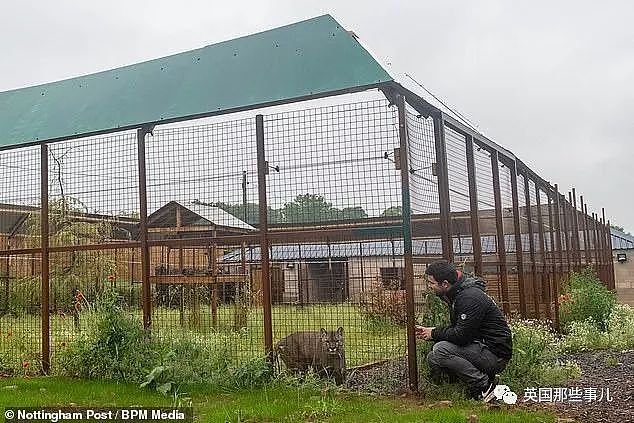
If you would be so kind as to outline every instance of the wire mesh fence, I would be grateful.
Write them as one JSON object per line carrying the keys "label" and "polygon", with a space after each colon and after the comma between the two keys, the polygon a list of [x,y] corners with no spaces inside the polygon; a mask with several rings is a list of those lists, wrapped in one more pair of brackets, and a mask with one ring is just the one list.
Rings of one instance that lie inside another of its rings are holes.
{"label": "wire mesh fence", "polygon": [[[277,343],[298,332],[343,334],[346,366],[360,370],[389,363],[407,364],[408,347],[417,342],[406,335],[410,326],[430,312],[424,273],[426,265],[443,257],[457,262],[463,270],[484,276],[488,291],[507,314],[556,320],[558,289],[566,273],[592,264],[606,283],[613,287],[609,235],[604,218],[592,217],[574,195],[567,199],[513,156],[467,128],[443,121],[443,115],[426,117],[408,109],[399,116],[398,106],[379,100],[262,115],[261,133],[255,118],[227,120],[184,127],[158,127],[146,136],[143,130],[0,151],[0,337],[0,363],[41,362],[44,368],[82,329],[82,316],[104,290],[116,290],[125,309],[152,330],[152,335],[167,343],[187,338],[223,351],[236,364],[274,352]],[[405,191],[411,200],[411,210],[406,209]],[[42,301],[43,287],[48,291],[47,305]]]}

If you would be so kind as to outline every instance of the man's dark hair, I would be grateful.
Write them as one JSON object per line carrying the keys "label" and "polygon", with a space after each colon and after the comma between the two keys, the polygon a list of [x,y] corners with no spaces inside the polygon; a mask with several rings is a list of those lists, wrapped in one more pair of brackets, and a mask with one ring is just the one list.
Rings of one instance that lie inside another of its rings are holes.
{"label": "man's dark hair", "polygon": [[444,260],[440,260],[430,264],[425,271],[425,274],[433,276],[435,280],[439,283],[446,280],[452,285],[456,283],[458,277],[455,265]]}

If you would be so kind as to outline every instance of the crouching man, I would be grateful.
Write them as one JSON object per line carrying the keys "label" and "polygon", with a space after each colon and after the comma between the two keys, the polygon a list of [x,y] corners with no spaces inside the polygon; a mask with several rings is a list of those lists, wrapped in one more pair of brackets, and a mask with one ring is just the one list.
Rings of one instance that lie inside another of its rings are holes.
{"label": "crouching man", "polygon": [[470,398],[483,400],[487,402],[494,398],[493,392],[496,385],[496,375],[505,368],[512,355],[512,339],[509,327],[497,304],[485,292],[485,282],[478,278],[465,276],[452,264],[445,261],[439,261],[429,265],[426,271],[429,287],[449,305],[451,325],[447,327],[425,327],[417,326],[416,331],[418,337],[435,342],[432,350],[427,357],[431,378],[438,381],[443,373],[458,378],[469,386]]}

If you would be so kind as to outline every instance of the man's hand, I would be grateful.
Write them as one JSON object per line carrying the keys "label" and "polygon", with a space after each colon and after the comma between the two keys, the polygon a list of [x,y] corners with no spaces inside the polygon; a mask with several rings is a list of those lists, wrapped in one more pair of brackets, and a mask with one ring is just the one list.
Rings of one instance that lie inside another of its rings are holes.
{"label": "man's hand", "polygon": [[421,338],[424,340],[432,340],[432,331],[435,327],[429,327],[415,326],[415,330],[416,336]]}

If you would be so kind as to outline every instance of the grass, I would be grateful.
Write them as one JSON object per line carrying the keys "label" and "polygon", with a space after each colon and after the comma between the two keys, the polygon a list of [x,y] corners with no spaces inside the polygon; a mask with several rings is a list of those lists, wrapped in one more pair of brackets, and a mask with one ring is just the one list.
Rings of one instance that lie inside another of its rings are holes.
{"label": "grass", "polygon": [[[386,398],[325,389],[319,390],[305,386],[292,386],[278,382],[261,389],[231,393],[211,392],[205,386],[193,386],[186,389],[187,394],[181,394],[180,401],[190,402],[184,397],[191,398],[196,422],[308,422],[465,422],[468,416],[476,414],[481,422],[555,422],[555,417],[542,413],[534,413],[516,409],[511,406],[487,409],[484,405],[471,401],[454,401],[451,406],[444,408],[433,402],[426,402],[413,398]],[[142,406],[154,406],[173,407],[175,401],[173,397],[165,396],[153,391],[143,390],[134,385],[53,377],[0,379],[0,404],[7,406],[85,406],[119,407]]]}
{"label": "grass", "polygon": [[[335,329],[339,326],[344,327],[347,365],[351,367],[388,358],[403,356],[406,352],[406,334],[404,328],[385,322],[380,324],[366,319],[360,314],[360,306],[346,303],[302,306],[286,305],[273,305],[272,313],[274,342],[293,332],[304,330]],[[264,351],[263,312],[261,307],[253,307],[248,316],[247,327],[239,331],[233,330],[235,305],[222,305],[218,307],[218,326],[213,328],[211,313],[208,305],[201,304],[198,326],[190,323],[191,309],[186,309],[182,320],[180,310],[161,307],[155,308],[153,314],[153,334],[167,340],[188,337],[202,343],[212,344],[220,338],[222,344],[229,341],[235,362],[242,362],[262,356]],[[24,360],[37,363],[40,351],[41,321],[39,316],[26,314],[16,317],[7,315],[0,318],[0,356],[19,368]],[[72,316],[53,314],[50,321],[52,359],[53,367],[55,363],[55,352],[71,341],[76,334]],[[134,314],[140,319],[140,310],[132,310]]]}

